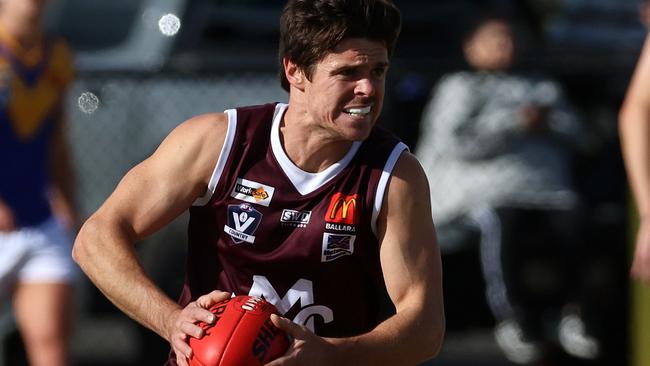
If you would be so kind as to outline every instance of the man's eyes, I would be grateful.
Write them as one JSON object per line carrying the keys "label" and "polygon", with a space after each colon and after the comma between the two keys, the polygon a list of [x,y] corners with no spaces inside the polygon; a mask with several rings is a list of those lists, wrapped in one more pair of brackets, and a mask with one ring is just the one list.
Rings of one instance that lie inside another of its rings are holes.
{"label": "man's eyes", "polygon": [[373,69],[373,73],[375,77],[382,77],[386,75],[387,69],[385,68],[375,68],[377,69]]}
{"label": "man's eyes", "polygon": [[[339,75],[352,78],[353,77],[359,77],[363,76],[362,74],[362,70],[356,69],[343,69],[338,72]],[[380,78],[385,76],[387,69],[382,67],[380,68],[376,68],[371,70],[372,76],[374,77],[378,77]]]}

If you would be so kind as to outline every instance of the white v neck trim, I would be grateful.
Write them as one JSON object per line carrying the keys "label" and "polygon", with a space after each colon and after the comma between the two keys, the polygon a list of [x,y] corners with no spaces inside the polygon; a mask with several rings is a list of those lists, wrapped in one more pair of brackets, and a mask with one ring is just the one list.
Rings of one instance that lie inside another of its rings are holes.
{"label": "white v neck trim", "polygon": [[355,141],[346,155],[339,161],[333,164],[321,172],[315,173],[306,172],[295,165],[288,157],[280,141],[279,128],[283,116],[287,109],[288,105],[283,103],[278,103],[275,110],[271,132],[271,145],[272,151],[281,168],[294,186],[301,195],[305,195],[315,191],[327,183],[339,174],[351,161],[360,147],[362,142]]}

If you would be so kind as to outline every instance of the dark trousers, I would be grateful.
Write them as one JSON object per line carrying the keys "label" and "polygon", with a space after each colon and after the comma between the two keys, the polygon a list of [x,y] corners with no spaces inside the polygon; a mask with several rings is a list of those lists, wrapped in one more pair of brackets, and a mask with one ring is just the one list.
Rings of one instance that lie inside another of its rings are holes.
{"label": "dark trousers", "polygon": [[554,321],[566,306],[578,306],[582,302],[581,283],[583,261],[588,255],[582,235],[583,226],[579,209],[563,210],[529,209],[500,207],[479,209],[471,214],[470,220],[480,231],[480,262],[485,283],[487,303],[497,322],[512,318],[518,321],[532,333],[541,332],[545,320]]}

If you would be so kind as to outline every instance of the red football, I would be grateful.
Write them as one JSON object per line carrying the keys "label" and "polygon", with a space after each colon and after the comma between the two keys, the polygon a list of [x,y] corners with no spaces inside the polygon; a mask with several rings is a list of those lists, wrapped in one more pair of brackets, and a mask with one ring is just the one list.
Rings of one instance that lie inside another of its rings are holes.
{"label": "red football", "polygon": [[202,322],[198,324],[206,331],[202,339],[190,338],[189,344],[193,351],[193,356],[190,360],[190,366],[258,366],[263,365],[283,355],[286,351],[290,343],[286,334],[271,323],[270,315],[274,313],[278,315],[277,308],[261,298],[249,296],[237,296],[218,303],[210,308],[217,318],[213,326]]}

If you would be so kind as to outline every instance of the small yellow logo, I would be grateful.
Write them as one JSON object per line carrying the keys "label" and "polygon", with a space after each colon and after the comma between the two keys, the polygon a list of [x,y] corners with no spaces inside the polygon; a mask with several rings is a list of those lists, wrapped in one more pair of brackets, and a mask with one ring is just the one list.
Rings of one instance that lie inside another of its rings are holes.
{"label": "small yellow logo", "polygon": [[267,192],[265,191],[263,187],[260,187],[255,190],[252,194],[256,201],[261,201],[267,199],[269,196]]}

